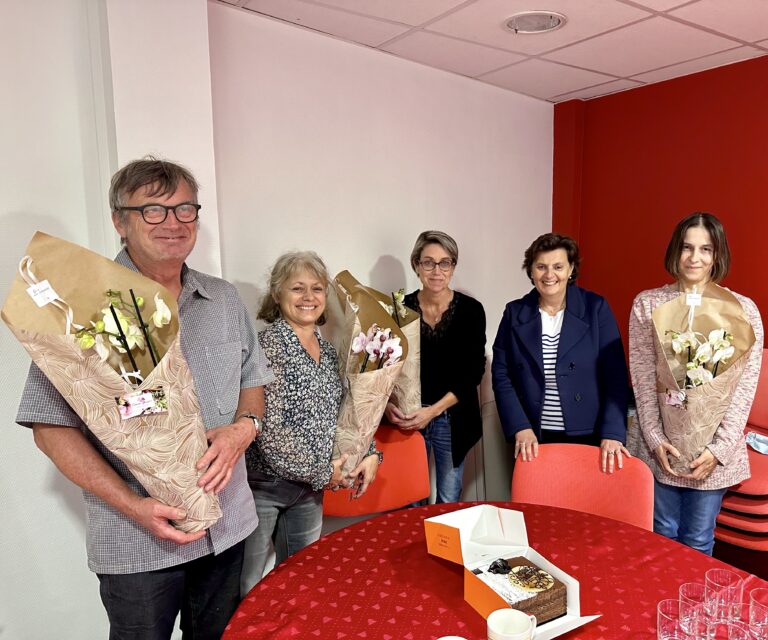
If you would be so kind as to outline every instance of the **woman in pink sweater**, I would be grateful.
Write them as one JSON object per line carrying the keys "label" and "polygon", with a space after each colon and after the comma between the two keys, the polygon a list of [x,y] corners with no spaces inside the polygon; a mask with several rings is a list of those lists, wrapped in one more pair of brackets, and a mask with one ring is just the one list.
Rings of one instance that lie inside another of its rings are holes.
{"label": "woman in pink sweater", "polygon": [[733,292],[754,332],[756,341],[746,356],[747,362],[727,410],[710,443],[690,465],[690,473],[675,472],[670,465],[670,456],[679,458],[679,453],[665,435],[659,409],[656,376],[656,347],[653,334],[655,330],[651,317],[654,308],[696,288],[700,293],[708,282],[717,283],[726,276],[730,263],[730,253],[722,223],[709,213],[694,213],[677,224],[667,249],[664,266],[676,282],[640,293],[634,301],[629,324],[629,356],[630,372],[636,400],[638,418],[643,440],[636,454],[648,464],[655,475],[654,531],[711,555],[714,544],[715,521],[726,489],[750,476],[744,434],[744,429],[755,393],[762,355],[763,329],[759,312],[753,300]]}

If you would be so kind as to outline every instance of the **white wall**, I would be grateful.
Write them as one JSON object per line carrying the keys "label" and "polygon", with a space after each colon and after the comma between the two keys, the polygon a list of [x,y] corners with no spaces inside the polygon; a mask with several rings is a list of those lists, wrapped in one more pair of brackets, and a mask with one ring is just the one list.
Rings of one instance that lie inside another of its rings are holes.
{"label": "white wall", "polygon": [[[90,0],[60,0],[49,2],[4,3],[0,27],[0,86],[4,87],[0,108],[0,230],[0,296],[4,299],[18,262],[31,235],[39,229],[103,252],[111,250],[106,232],[110,226],[100,174],[104,160],[95,124],[101,116],[93,94]],[[104,638],[107,634],[106,616],[99,604],[97,578],[87,570],[84,540],[84,509],[79,489],[64,479],[33,443],[31,431],[13,424],[30,359],[6,328],[0,328],[0,418],[2,422],[2,452],[0,468],[0,502],[4,516],[0,531],[0,639],[19,640]]]}
{"label": "white wall", "polygon": [[[272,261],[287,249],[313,249],[324,257],[332,274],[347,268],[363,282],[385,291],[419,286],[409,266],[410,251],[418,233],[427,228],[441,229],[456,237],[461,254],[453,285],[479,299],[487,309],[489,352],[505,303],[531,288],[520,268],[524,250],[536,235],[551,230],[552,138],[552,105],[230,7],[210,3],[209,12],[214,128],[224,276],[236,283],[254,311]],[[509,496],[509,469],[496,464],[488,480],[482,478],[482,450],[471,454],[465,479],[467,499],[490,497],[503,500]],[[503,456],[505,449],[497,425],[485,437],[485,448]],[[486,375],[484,400],[490,399]]]}
{"label": "white wall", "polygon": [[[552,106],[219,5],[208,5],[202,0],[61,0],[42,2],[3,0],[0,27],[0,149],[0,295],[4,298],[25,244],[37,228],[110,256],[118,245],[109,221],[106,191],[109,175],[123,162],[151,151],[187,163],[201,179],[204,208],[202,248],[192,256],[192,265],[233,278],[253,307],[269,264],[286,248],[313,247],[326,257],[332,270],[347,268],[380,289],[417,286],[406,262],[415,234],[427,227],[443,228],[458,238],[462,254],[455,285],[485,302],[491,340],[504,302],[527,289],[518,267],[525,244],[550,226]],[[0,468],[0,497],[4,518],[0,535],[0,640],[87,640],[106,637],[107,621],[99,600],[97,579],[86,568],[83,506],[79,493],[33,445],[31,433],[13,423],[29,359],[7,330],[0,327],[0,416],[5,430]],[[148,88],[163,95],[160,102],[135,98]],[[206,32],[210,26],[212,53],[209,68]]]}
{"label": "white wall", "polygon": [[221,274],[211,108],[211,95],[208,53],[207,0],[92,0],[106,3],[115,127],[116,168],[147,154],[179,162],[189,168],[200,184],[201,224],[197,244],[188,262],[197,269],[216,275]]}

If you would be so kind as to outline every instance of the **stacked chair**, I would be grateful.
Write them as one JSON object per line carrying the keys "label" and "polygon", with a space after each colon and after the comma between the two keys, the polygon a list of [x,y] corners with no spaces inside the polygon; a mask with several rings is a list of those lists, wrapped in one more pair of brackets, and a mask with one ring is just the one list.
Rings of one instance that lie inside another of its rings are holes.
{"label": "stacked chair", "polygon": [[384,456],[384,461],[379,467],[375,480],[360,499],[350,500],[350,491],[324,492],[323,511],[325,516],[342,517],[362,516],[394,510],[429,497],[430,493],[430,485],[428,463],[424,439],[419,433],[402,431],[389,425],[383,424],[378,428],[375,437],[377,446]]}
{"label": "stacked chair", "polygon": [[[725,495],[715,531],[716,540],[741,549],[756,552],[768,551],[768,455],[758,453],[748,446],[748,451],[751,474],[749,479],[731,488]],[[762,366],[756,394],[745,432],[754,432],[768,436],[768,348],[763,353]],[[768,559],[758,554],[746,554],[749,559],[740,563],[749,565],[748,569],[765,577],[768,572]],[[715,555],[738,565],[737,561],[722,553],[728,546],[717,544]]]}

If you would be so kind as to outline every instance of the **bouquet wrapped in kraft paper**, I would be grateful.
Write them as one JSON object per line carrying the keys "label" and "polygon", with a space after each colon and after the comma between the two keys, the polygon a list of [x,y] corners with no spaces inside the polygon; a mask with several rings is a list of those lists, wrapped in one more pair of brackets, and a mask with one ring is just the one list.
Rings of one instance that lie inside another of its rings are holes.
{"label": "bouquet wrapped in kraft paper", "polygon": [[701,292],[683,293],[677,298],[654,309],[652,316],[655,331],[657,392],[664,433],[670,442],[681,454],[680,458],[669,457],[671,468],[681,474],[690,473],[690,463],[700,455],[711,441],[726,412],[748,359],[748,354],[755,341],[755,335],[739,301],[728,290],[709,282]]}
{"label": "bouquet wrapped in kraft paper", "polygon": [[[341,335],[338,345],[340,374],[344,382],[345,392],[338,419],[333,454],[334,460],[348,453],[343,469],[347,473],[355,468],[366,455],[390,397],[394,392],[399,407],[411,411],[421,406],[418,356],[419,316],[384,294],[362,285],[346,270],[336,276],[333,284],[344,313]],[[411,335],[416,348],[412,346]]]}
{"label": "bouquet wrapped in kraft paper", "polygon": [[167,505],[183,508],[188,517],[173,524],[182,531],[193,532],[209,528],[222,516],[217,496],[196,486],[202,472],[195,465],[209,447],[191,373],[180,348],[178,310],[174,296],[158,283],[75,244],[38,232],[29,244],[2,311],[2,318],[39,368],[96,437],[123,462],[151,496]]}

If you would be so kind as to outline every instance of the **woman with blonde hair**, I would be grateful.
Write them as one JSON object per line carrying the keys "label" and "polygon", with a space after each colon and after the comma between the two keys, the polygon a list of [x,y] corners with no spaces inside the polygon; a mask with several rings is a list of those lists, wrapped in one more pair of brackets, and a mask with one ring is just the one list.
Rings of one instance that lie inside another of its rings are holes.
{"label": "woman with blonde hair", "polygon": [[246,452],[248,479],[255,501],[259,525],[246,541],[245,561],[241,583],[242,596],[261,578],[273,545],[276,553],[276,565],[319,538],[322,525],[322,497],[324,488],[334,489],[354,485],[356,497],[360,497],[375,478],[381,456],[372,444],[367,456],[346,478],[341,468],[347,456],[332,461],[331,456],[342,393],[336,353],[333,346],[321,336],[317,327],[325,322],[326,297],[330,279],[323,261],[313,252],[291,252],[280,256],[272,269],[268,288],[257,317],[270,324],[258,335],[260,344],[273,369],[276,379],[265,387],[265,408],[263,432]]}

